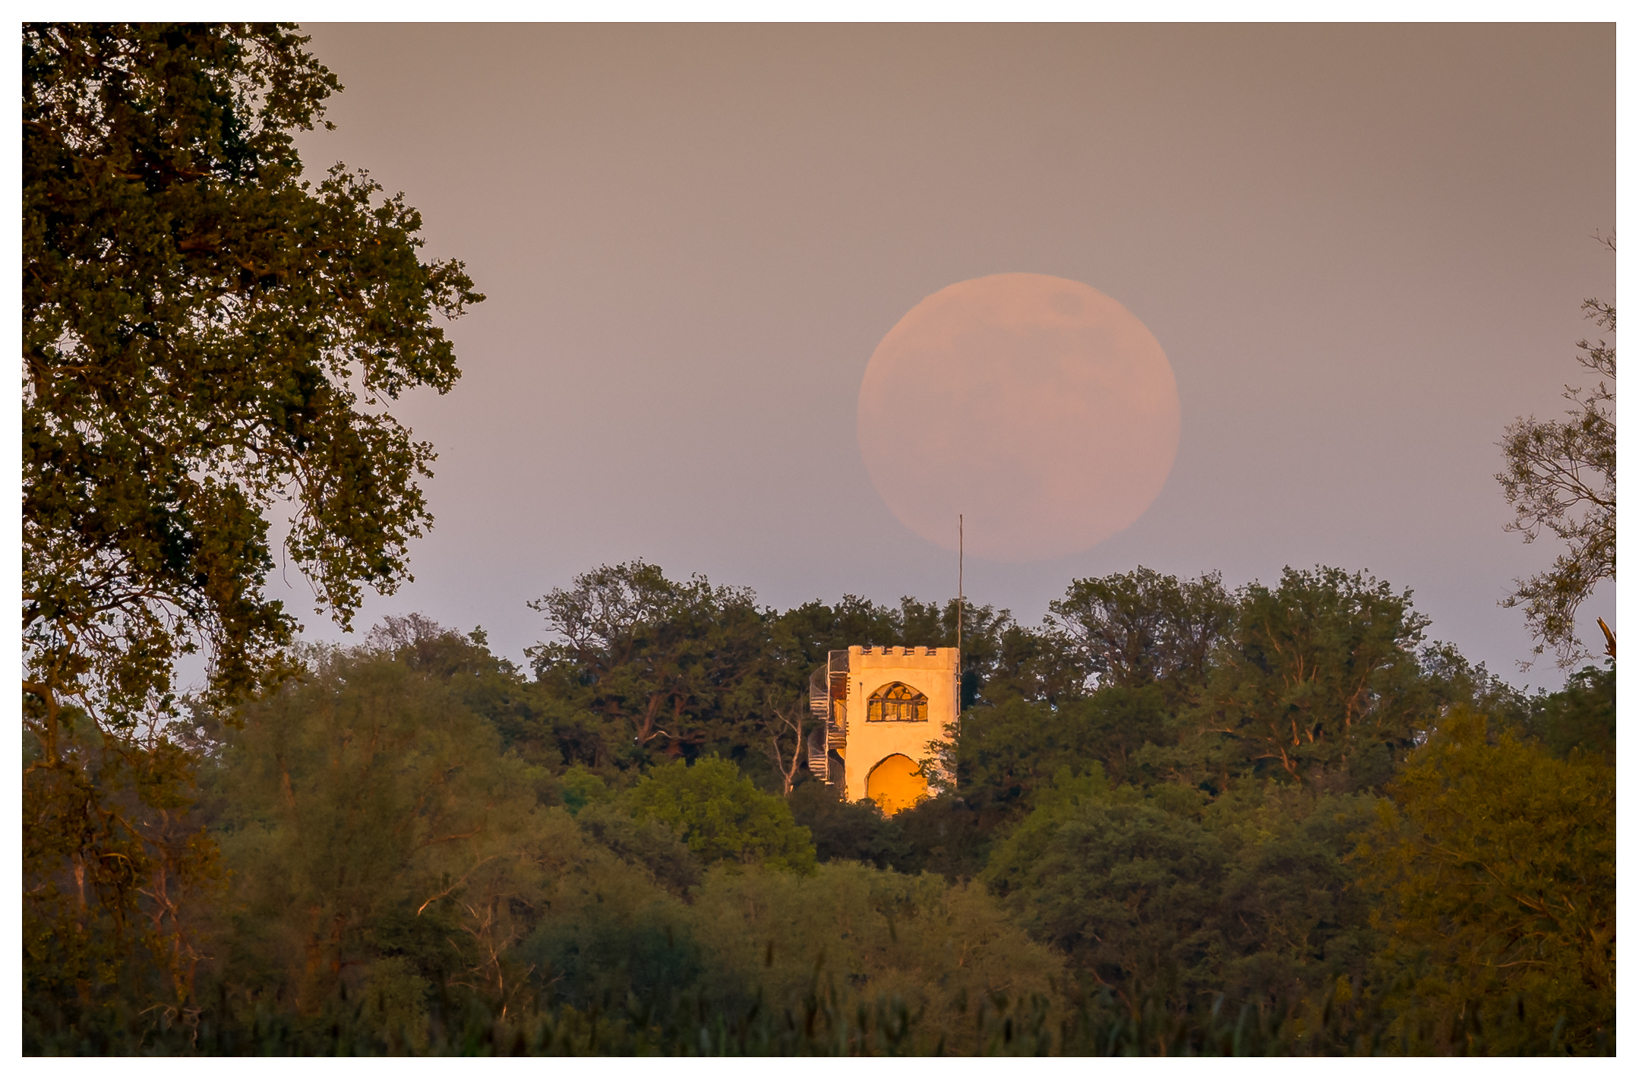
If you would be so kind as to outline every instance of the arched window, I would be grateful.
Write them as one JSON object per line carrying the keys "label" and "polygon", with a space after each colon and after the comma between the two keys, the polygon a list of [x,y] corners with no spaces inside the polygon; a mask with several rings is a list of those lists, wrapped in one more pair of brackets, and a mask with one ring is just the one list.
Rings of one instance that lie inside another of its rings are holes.
{"label": "arched window", "polygon": [[901,722],[924,722],[928,720],[928,697],[903,683],[895,682],[876,691],[868,700],[866,718],[868,722],[896,721]]}

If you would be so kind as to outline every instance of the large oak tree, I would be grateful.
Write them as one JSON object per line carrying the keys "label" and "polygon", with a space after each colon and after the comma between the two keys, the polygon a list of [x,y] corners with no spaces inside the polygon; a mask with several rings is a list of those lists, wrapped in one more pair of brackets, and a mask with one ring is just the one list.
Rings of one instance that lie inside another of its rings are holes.
{"label": "large oak tree", "polygon": [[341,87],[290,26],[60,24],[23,27],[22,252],[22,607],[27,947],[37,970],[67,981],[104,978],[79,946],[96,937],[100,918],[118,940],[126,913],[147,904],[145,924],[160,927],[180,873],[209,859],[161,855],[154,839],[173,827],[188,769],[155,732],[178,713],[176,661],[202,649],[209,666],[208,698],[220,702],[268,688],[283,675],[296,621],[264,588],[274,564],[269,517],[276,505],[293,511],[283,550],[313,583],[318,603],[346,625],[367,585],[386,593],[407,578],[406,547],[431,521],[418,481],[435,455],[386,410],[407,389],[449,390],[459,373],[441,322],[482,299],[459,262],[423,259],[420,215],[359,172],[337,165],[317,181],[306,178],[293,136],[323,123],[324,99]]}

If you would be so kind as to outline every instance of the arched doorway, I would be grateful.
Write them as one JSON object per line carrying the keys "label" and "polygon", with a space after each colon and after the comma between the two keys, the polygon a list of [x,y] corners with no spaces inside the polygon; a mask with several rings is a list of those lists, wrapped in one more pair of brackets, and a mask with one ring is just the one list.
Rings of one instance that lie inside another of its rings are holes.
{"label": "arched doorway", "polygon": [[913,805],[927,796],[927,783],[918,765],[904,754],[894,754],[885,758],[872,769],[867,778],[866,797],[874,801],[884,814],[894,814]]}

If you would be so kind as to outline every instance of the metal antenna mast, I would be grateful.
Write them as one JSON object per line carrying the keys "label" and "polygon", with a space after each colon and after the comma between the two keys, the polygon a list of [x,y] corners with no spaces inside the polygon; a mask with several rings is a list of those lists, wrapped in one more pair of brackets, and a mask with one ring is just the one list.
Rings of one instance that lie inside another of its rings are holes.
{"label": "metal antenna mast", "polygon": [[958,602],[958,621],[956,641],[959,658],[961,648],[964,599],[963,592],[963,570],[964,550],[963,515],[959,514],[959,579]]}

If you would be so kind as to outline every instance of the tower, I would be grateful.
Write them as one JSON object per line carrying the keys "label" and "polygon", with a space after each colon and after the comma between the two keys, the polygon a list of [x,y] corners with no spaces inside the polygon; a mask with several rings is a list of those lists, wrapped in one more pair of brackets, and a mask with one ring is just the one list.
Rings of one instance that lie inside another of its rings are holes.
{"label": "tower", "polygon": [[927,794],[929,785],[921,763],[933,754],[932,742],[942,739],[959,714],[959,651],[953,648],[852,646],[845,650],[831,650],[827,664],[816,669],[810,679],[810,707],[817,724],[808,745],[810,772],[827,783],[841,786],[845,801],[872,798],[885,813],[894,813],[911,805]]}

